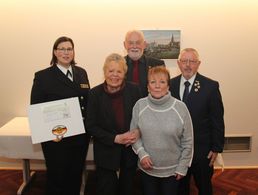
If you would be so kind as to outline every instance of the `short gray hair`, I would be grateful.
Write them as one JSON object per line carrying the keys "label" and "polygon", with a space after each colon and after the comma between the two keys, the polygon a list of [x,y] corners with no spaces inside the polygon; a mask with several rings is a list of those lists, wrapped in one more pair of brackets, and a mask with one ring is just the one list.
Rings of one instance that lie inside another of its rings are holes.
{"label": "short gray hair", "polygon": [[134,30],[136,29],[132,30],[131,30],[126,33],[125,37],[125,41],[127,41],[128,37],[132,34],[134,33],[140,35],[140,37],[141,37],[143,41],[145,41],[144,34],[142,31],[138,30]]}
{"label": "short gray hair", "polygon": [[178,60],[180,60],[183,53],[187,52],[191,52],[195,55],[198,60],[201,60],[199,58],[199,54],[197,50],[193,48],[184,48],[186,49],[182,49],[178,57]]}

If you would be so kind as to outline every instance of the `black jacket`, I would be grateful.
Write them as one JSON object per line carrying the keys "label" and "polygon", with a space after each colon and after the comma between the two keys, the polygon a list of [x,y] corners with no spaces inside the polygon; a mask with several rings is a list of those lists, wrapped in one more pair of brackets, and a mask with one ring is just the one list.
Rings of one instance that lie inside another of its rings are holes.
{"label": "black jacket", "polygon": [[[85,70],[77,66],[72,66],[73,81],[66,77],[60,69],[55,65],[47,68],[43,70],[36,72],[35,75],[31,93],[31,104],[41,103],[46,102],[68,98],[74,97],[78,97],[80,104],[83,118],[86,118],[86,114],[88,94],[90,87],[87,74]],[[59,143],[64,145],[69,144],[86,144],[86,134],[82,134],[75,136],[65,138]],[[87,135],[87,140],[89,137]]]}
{"label": "black jacket", "polygon": [[90,91],[88,104],[87,131],[93,136],[94,146],[94,160],[96,165],[100,167],[112,170],[118,170],[120,166],[121,155],[125,155],[125,166],[129,167],[132,166],[136,166],[137,157],[132,150],[131,146],[127,147],[123,145],[118,144],[114,143],[115,136],[120,132],[122,133],[129,130],[132,116],[132,111],[133,107],[137,100],[141,97],[139,87],[131,83],[126,82],[125,86],[123,90],[124,120],[126,128],[121,130],[117,127],[115,115],[112,108],[111,98],[104,90],[104,84],[101,84],[95,87]]}
{"label": "black jacket", "polygon": [[[224,144],[224,118],[223,120],[224,111],[222,99],[219,89],[219,83],[197,73],[195,80],[187,99],[186,105],[190,113],[192,120],[194,132],[194,156],[193,161],[199,158],[206,158],[210,150],[214,152],[222,152]],[[170,89],[171,93],[175,98],[180,99],[179,91],[180,89],[180,83],[181,75],[171,79],[170,84]]]}
{"label": "black jacket", "polygon": [[[148,95],[147,84],[147,80],[148,70],[153,67],[161,65],[165,65],[164,61],[162,60],[151,57],[150,57],[143,55],[139,60],[139,71],[140,87],[143,97],[145,97]],[[126,77],[127,81],[132,81],[133,75],[133,63],[129,56],[125,56],[125,57],[128,68],[127,74]]]}

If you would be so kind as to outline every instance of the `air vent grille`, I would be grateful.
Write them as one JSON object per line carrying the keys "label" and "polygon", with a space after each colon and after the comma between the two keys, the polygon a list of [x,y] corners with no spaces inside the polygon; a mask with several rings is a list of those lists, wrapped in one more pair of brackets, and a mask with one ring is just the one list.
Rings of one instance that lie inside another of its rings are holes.
{"label": "air vent grille", "polygon": [[250,152],[251,150],[251,135],[228,135],[225,137],[224,152]]}

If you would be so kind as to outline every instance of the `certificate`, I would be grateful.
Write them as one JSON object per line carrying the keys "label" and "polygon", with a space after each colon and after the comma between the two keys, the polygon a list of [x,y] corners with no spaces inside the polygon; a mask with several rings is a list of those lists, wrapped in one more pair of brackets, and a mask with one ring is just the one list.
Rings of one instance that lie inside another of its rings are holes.
{"label": "certificate", "polygon": [[71,98],[42,103],[30,105],[28,115],[32,141],[33,144],[39,143],[52,140],[60,141],[62,138],[76,135],[80,134],[85,133],[85,130],[79,102],[78,97]]}

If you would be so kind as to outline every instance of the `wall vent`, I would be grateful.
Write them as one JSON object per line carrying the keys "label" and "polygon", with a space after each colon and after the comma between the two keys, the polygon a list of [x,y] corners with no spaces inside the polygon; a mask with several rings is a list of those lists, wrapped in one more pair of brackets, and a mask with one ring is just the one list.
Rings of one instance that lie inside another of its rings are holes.
{"label": "wall vent", "polygon": [[252,135],[250,134],[231,134],[229,135],[225,135],[224,151],[222,152],[249,152],[251,151],[251,147]]}

